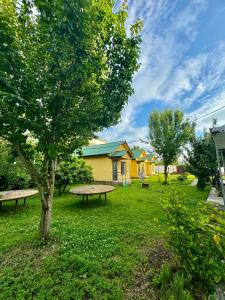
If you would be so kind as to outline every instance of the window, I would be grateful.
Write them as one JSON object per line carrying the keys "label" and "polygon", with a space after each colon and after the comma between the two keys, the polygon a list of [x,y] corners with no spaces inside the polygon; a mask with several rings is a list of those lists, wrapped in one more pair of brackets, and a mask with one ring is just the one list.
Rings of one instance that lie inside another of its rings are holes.
{"label": "window", "polygon": [[125,175],[126,171],[126,162],[121,162],[121,175]]}

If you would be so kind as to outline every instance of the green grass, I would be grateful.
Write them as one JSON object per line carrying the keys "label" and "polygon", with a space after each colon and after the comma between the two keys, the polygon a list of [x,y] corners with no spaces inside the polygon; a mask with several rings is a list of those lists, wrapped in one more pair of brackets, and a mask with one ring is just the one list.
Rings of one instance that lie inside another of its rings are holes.
{"label": "green grass", "polygon": [[135,271],[146,259],[143,249],[154,247],[155,242],[163,235],[161,225],[154,219],[159,219],[163,225],[164,217],[160,204],[161,199],[169,195],[171,188],[179,189],[184,195],[186,203],[192,208],[199,202],[206,199],[208,191],[200,191],[193,187],[189,186],[191,179],[184,182],[178,182],[170,176],[171,185],[163,186],[152,177],[144,181],[151,183],[149,189],[142,189],[139,180],[135,180],[130,187],[124,188],[120,186],[116,187],[115,191],[108,195],[107,205],[96,196],[91,196],[87,207],[79,197],[66,193],[61,196],[54,196],[52,228],[52,239],[47,243],[42,243],[37,236],[40,214],[40,202],[37,196],[27,201],[28,208],[21,207],[15,214],[14,203],[5,203],[0,213],[0,299],[127,299],[126,290],[131,286]]}

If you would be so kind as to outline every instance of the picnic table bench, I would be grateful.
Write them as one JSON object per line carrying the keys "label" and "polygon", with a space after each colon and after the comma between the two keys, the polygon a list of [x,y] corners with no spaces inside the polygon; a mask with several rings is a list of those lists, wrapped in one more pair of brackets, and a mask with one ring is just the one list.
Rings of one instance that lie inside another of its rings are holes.
{"label": "picnic table bench", "polygon": [[82,186],[75,188],[71,189],[70,192],[71,193],[77,195],[81,195],[83,199],[84,202],[85,198],[87,203],[88,199],[88,196],[94,195],[98,193],[100,198],[102,193],[103,194],[105,195],[105,204],[106,202],[106,194],[113,191],[114,189],[114,187],[109,185],[85,185],[87,186]]}
{"label": "picnic table bench", "polygon": [[26,189],[28,190],[20,190],[4,191],[0,192],[0,209],[2,206],[3,202],[10,201],[16,200],[15,201],[15,206],[17,210],[18,205],[18,201],[22,199],[24,200],[24,207],[26,204],[26,200],[27,198],[37,194],[38,192],[38,190],[30,189]]}

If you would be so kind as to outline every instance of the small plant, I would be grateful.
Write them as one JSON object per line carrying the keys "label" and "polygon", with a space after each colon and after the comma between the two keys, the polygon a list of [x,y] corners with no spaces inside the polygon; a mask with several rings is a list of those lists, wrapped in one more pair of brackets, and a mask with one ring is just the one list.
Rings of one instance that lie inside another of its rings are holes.
{"label": "small plant", "polygon": [[164,287],[164,288],[169,285],[173,277],[173,275],[172,270],[170,265],[166,264],[164,265],[163,265],[161,270],[160,273],[155,276],[152,281],[153,285],[158,288]]}
{"label": "small plant", "polygon": [[169,244],[174,251],[180,261],[181,271],[185,279],[185,283],[189,285],[194,289],[205,291],[207,295],[214,291],[216,285],[225,280],[225,242],[224,238],[225,234],[225,212],[217,210],[211,206],[206,204],[202,204],[198,207],[191,210],[186,208],[182,200],[182,198],[178,192],[174,191],[173,192],[168,200],[164,201],[163,207],[166,214],[168,224],[167,235]]}
{"label": "small plant", "polygon": [[184,281],[183,276],[176,273],[173,277],[173,279],[167,287],[161,289],[161,300],[193,300],[193,298],[190,293],[189,291],[184,288]]}
{"label": "small plant", "polygon": [[184,284],[185,282],[182,275],[177,272],[177,273],[173,274],[171,266],[167,264],[166,264],[162,266],[160,273],[155,276],[152,281],[152,284],[159,289],[160,289],[160,299],[163,300],[191,300],[193,299],[189,291],[188,291],[184,288]]}

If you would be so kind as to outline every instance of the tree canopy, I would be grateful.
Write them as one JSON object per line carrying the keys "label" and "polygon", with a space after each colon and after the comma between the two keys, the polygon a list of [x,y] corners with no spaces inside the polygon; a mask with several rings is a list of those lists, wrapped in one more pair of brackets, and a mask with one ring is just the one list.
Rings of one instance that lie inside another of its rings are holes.
{"label": "tree canopy", "polygon": [[197,186],[202,189],[209,183],[214,184],[219,182],[217,167],[216,152],[214,143],[210,134],[205,133],[203,137],[193,139],[191,143],[191,147],[187,149],[187,157],[186,155],[187,163],[186,170],[190,173],[196,176],[198,180]]}
{"label": "tree canopy", "polygon": [[[141,27],[141,22],[137,22],[130,27],[130,33],[126,32],[125,23],[127,16],[127,7],[124,3],[119,10],[115,12],[112,0],[54,0],[50,1],[32,0],[3,0],[0,4],[0,101],[0,135],[10,142],[17,151],[39,188],[41,194],[43,210],[50,211],[57,159],[62,155],[69,153],[85,144],[98,131],[117,123],[120,117],[120,113],[133,91],[131,84],[133,74],[139,68],[138,60],[140,49],[140,41],[139,31]],[[33,156],[35,151],[40,153],[42,157],[42,167],[37,170],[34,163]],[[33,144],[27,142],[29,137],[33,138]]]}
{"label": "tree canopy", "polygon": [[174,111],[170,110],[166,110],[162,112],[155,111],[151,112],[149,116],[149,135],[151,144],[156,152],[162,159],[164,165],[165,183],[167,183],[167,179],[168,175],[167,171],[168,165],[172,163],[178,156],[181,152],[182,148],[194,135],[194,124],[185,118],[182,112],[178,110]]}

